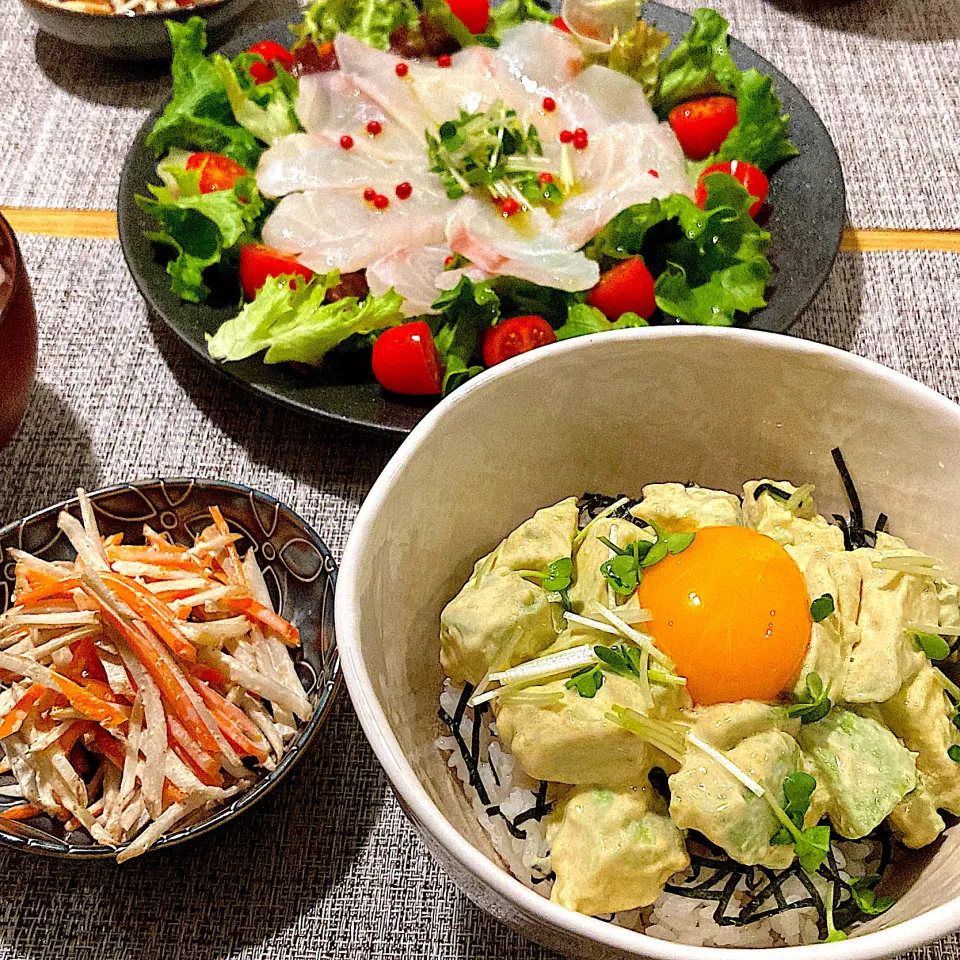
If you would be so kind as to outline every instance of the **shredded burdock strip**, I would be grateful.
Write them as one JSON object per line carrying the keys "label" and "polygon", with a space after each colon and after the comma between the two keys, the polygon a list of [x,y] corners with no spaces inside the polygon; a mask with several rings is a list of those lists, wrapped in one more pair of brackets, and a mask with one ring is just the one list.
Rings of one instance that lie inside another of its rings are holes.
{"label": "shredded burdock strip", "polygon": [[24,819],[41,811],[62,821],[66,832],[83,829],[99,844],[118,848],[118,862],[139,855],[184,821],[250,787],[259,771],[275,770],[294,734],[314,712],[294,665],[290,649],[299,643],[299,631],[276,611],[252,551],[241,561],[237,546],[243,535],[232,532],[218,508],[211,508],[211,524],[189,545],[179,545],[145,525],[142,545],[124,543],[122,535],[102,536],[95,503],[78,489],[80,519],[63,511],[57,524],[77,553],[74,562],[51,562],[19,550],[7,551],[17,568],[10,608],[0,616],[0,667],[7,681],[0,685],[0,769],[15,775]]}

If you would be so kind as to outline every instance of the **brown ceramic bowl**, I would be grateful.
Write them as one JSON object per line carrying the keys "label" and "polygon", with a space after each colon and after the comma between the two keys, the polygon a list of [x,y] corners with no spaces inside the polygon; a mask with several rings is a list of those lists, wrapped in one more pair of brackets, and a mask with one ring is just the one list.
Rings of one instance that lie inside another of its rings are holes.
{"label": "brown ceramic bowl", "polygon": [[18,427],[28,403],[36,371],[37,357],[37,339],[36,316],[30,283],[15,235],[6,220],[0,214],[0,359],[0,449],[8,442]]}
{"label": "brown ceramic bowl", "polygon": [[207,20],[208,38],[212,50],[225,39],[233,22],[254,0],[217,0],[186,5],[176,10],[114,15],[90,12],[65,6],[48,0],[22,0],[23,4],[44,32],[67,42],[88,48],[102,56],[120,59],[168,59],[172,53],[166,24],[167,20],[184,21],[196,14]]}

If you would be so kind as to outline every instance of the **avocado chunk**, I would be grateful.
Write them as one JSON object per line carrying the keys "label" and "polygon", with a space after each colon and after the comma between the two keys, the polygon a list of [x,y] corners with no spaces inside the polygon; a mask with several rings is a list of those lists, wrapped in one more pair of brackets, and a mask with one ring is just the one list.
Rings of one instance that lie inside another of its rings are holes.
{"label": "avocado chunk", "polygon": [[570,558],[578,523],[577,499],[572,497],[538,511],[530,520],[524,522],[493,551],[477,563],[469,580],[456,597],[448,603],[441,615],[441,661],[448,676],[456,683],[469,682],[475,685],[492,669],[506,669],[538,655],[556,640],[555,612],[544,589],[535,579],[521,577],[519,571],[544,571],[557,559]]}
{"label": "avocado chunk", "polygon": [[[669,779],[671,792],[670,813],[679,828],[697,830],[740,863],[782,869],[790,865],[794,857],[793,846],[771,846],[770,839],[781,826],[766,800],[754,794],[711,756],[693,746],[688,746],[681,770]],[[746,738],[731,749],[722,751],[725,756],[776,798],[781,798],[785,777],[801,768],[800,748],[792,736],[779,730],[769,730]]]}
{"label": "avocado chunk", "polygon": [[916,766],[923,776],[925,788],[937,807],[960,816],[960,765],[949,757],[948,750],[960,742],[960,732],[951,720],[957,711],[947,697],[936,669],[928,661],[922,669],[892,697],[879,707],[883,720],[909,749],[917,754]]}
{"label": "avocado chunk", "polygon": [[[650,769],[657,765],[670,772],[677,769],[677,763],[606,717],[615,703],[644,713],[639,687],[633,680],[604,672],[603,684],[592,698],[582,697],[576,689],[566,689],[566,678],[528,689],[562,693],[563,702],[555,705],[537,705],[504,695],[497,703],[497,729],[502,742],[513,754],[524,771],[534,779],[573,784],[633,784],[645,782]],[[651,685],[654,706],[648,713],[657,718],[676,716],[682,704],[689,701],[683,687]]]}
{"label": "avocado chunk", "polygon": [[917,784],[916,767],[913,756],[890,731],[876,721],[835,707],[823,720],[800,727],[799,742],[811,761],[818,789],[824,793],[818,799],[840,836],[852,839],[864,837],[880,824]]}
{"label": "avocado chunk", "polygon": [[875,568],[874,562],[890,556],[920,556],[918,552],[907,548],[895,538],[880,533],[877,549],[862,548],[849,554],[859,565],[862,579],[860,607],[858,617],[859,637],[846,659],[842,699],[851,703],[883,702],[890,698],[928,662],[906,627],[911,622],[936,623],[939,615],[939,601],[933,580],[929,577]]}
{"label": "avocado chunk", "polygon": [[913,849],[923,848],[933,842],[945,828],[945,823],[938,812],[936,798],[926,789],[922,773],[918,773],[918,785],[894,809],[889,816],[888,821],[895,835],[906,846]]}
{"label": "avocado chunk", "polygon": [[446,673],[454,683],[468,682],[475,685],[492,669],[505,669],[537,656],[554,642],[556,635],[552,605],[542,587],[509,570],[495,571],[471,580],[441,613],[441,662]]}
{"label": "avocado chunk", "polygon": [[576,497],[570,497],[552,506],[539,509],[531,519],[524,522],[504,540],[499,549],[497,567],[516,571],[529,570],[544,571],[555,560],[571,556],[572,542],[577,533],[579,512]]}
{"label": "avocado chunk", "polygon": [[667,533],[680,532],[692,532],[701,527],[716,526],[743,526],[743,521],[739,498],[730,492],[707,489],[695,486],[687,487],[680,483],[651,484],[643,487],[643,500],[631,510],[634,515],[646,521],[655,523]]}
{"label": "avocado chunk", "polygon": [[810,640],[794,691],[799,697],[804,692],[807,674],[816,672],[835,696],[843,687],[847,656],[860,637],[857,623],[860,601],[861,575],[858,563],[850,559],[850,553],[834,552],[810,542],[804,542],[796,545],[786,544],[785,549],[795,561],[803,573],[811,602],[827,594],[833,598],[835,611],[819,623],[812,623]]}
{"label": "avocado chunk", "polygon": [[681,832],[668,816],[666,804],[645,780],[644,785],[617,789],[579,787],[568,794],[549,818],[547,836],[551,846],[551,863],[556,877],[550,900],[564,907],[589,915],[604,914],[646,906],[657,900],[670,876],[690,865]]}
{"label": "avocado chunk", "polygon": [[773,481],[765,479],[745,483],[743,487],[743,524],[770,537],[782,545],[807,545],[821,548],[829,552],[840,552],[844,550],[843,532],[817,513],[812,496],[808,497],[795,509],[787,508],[784,500],[767,490],[761,490],[760,495],[756,496],[758,488],[771,486],[789,495],[795,493],[798,488],[787,481]]}

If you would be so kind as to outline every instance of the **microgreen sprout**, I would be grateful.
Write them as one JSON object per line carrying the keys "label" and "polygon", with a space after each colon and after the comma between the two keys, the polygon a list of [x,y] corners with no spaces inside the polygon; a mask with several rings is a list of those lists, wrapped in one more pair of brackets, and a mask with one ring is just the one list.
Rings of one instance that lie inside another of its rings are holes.
{"label": "microgreen sprout", "polygon": [[802,724],[807,725],[818,721],[826,717],[832,708],[832,703],[829,698],[829,694],[832,681],[828,683],[825,687],[821,678],[816,672],[809,672],[806,677],[804,690],[798,698],[797,702],[787,707],[788,716],[800,719]]}
{"label": "microgreen sprout", "polygon": [[827,935],[824,942],[838,942],[848,939],[847,935],[844,931],[836,929],[834,919],[834,907],[836,891],[836,881],[831,881],[828,886],[828,891],[827,895],[824,899],[825,905]]}
{"label": "microgreen sprout", "polygon": [[852,879],[847,885],[859,910],[866,915],[875,916],[882,914],[895,904],[897,898],[890,896],[877,896],[874,889],[881,880],[881,876],[875,873]]}
{"label": "microgreen sprout", "polygon": [[615,555],[600,565],[600,571],[616,594],[627,597],[636,590],[642,580],[642,570],[650,567],[664,559],[668,554],[675,555],[686,549],[694,541],[695,533],[679,533],[665,534],[655,523],[647,522],[657,536],[655,541],[637,540],[621,548],[606,537],[598,537]]}
{"label": "microgreen sprout", "polygon": [[947,752],[949,758],[955,762],[960,764],[960,745],[955,744],[950,747]]}
{"label": "microgreen sprout", "polygon": [[813,600],[810,606],[810,613],[814,622],[820,623],[835,612],[835,602],[833,596],[828,592]]}
{"label": "microgreen sprout", "polygon": [[653,638],[636,630],[596,601],[589,601],[586,606],[586,612],[601,617],[617,629],[620,635],[642,649],[646,650],[652,658],[671,669],[675,666],[671,659],[654,645]]}
{"label": "microgreen sprout", "polygon": [[540,173],[545,172],[542,144],[536,126],[524,127],[515,110],[506,107],[502,101],[497,101],[487,111],[470,113],[460,109],[458,118],[444,122],[434,131],[425,131],[431,172],[438,174],[450,199],[458,199],[474,188],[486,189],[494,199],[512,198],[524,206],[557,204],[563,200],[563,192],[554,182],[540,182]]}
{"label": "microgreen sprout", "polygon": [[830,849],[830,827],[826,825],[803,829],[804,818],[810,806],[810,800],[816,785],[815,778],[802,771],[797,771],[786,776],[783,787],[784,804],[782,808],[766,793],[767,801],[782,826],[769,841],[774,845],[794,845],[797,857],[802,867],[809,873],[814,874],[826,860]]}
{"label": "microgreen sprout", "polygon": [[562,557],[549,564],[546,571],[528,570],[518,571],[519,575],[527,579],[537,580],[548,593],[556,595],[566,611],[571,610],[568,590],[572,582],[573,568],[573,561],[568,557]]}
{"label": "microgreen sprout", "polygon": [[942,637],[937,634],[920,631],[913,631],[912,635],[918,646],[930,660],[938,661],[943,660],[948,657],[951,651],[948,643]]}
{"label": "microgreen sprout", "polygon": [[603,685],[604,677],[598,665],[584,667],[575,673],[565,684],[566,689],[576,689],[580,696],[591,700]]}

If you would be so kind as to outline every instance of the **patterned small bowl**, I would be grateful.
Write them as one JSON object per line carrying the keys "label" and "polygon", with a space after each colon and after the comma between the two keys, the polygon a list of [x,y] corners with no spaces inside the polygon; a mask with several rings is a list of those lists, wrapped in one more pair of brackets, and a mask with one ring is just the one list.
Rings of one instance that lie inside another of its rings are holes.
{"label": "patterned small bowl", "polygon": [[[150,851],[169,847],[207,832],[233,819],[268,793],[283,778],[313,740],[329,712],[340,681],[340,664],[335,640],[334,595],[337,574],[335,561],[323,541],[298,515],[272,497],[237,484],[213,480],[157,479],[119,485],[89,494],[103,535],[122,532],[133,541],[140,535],[144,522],[186,545],[210,522],[208,507],[219,506],[230,528],[244,536],[237,546],[243,553],[252,546],[276,609],[299,628],[302,643],[295,653],[296,667],[315,711],[311,719],[303,725],[275,770],[261,775],[252,787],[193,822],[162,837]],[[22,549],[48,560],[72,559],[76,553],[56,525],[59,512],[65,509],[79,518],[78,500],[72,498],[0,529],[0,611],[8,608],[15,583],[15,563],[5,555],[8,548]],[[33,853],[83,860],[114,858],[121,847],[97,846],[82,830],[66,835],[62,824],[43,814],[27,821],[0,821],[0,843]],[[15,781],[10,774],[0,775],[0,810],[24,801],[14,795]]]}
{"label": "patterned small bowl", "polygon": [[202,3],[189,3],[174,10],[121,14],[90,12],[47,0],[21,0],[24,6],[43,31],[63,41],[89,49],[93,53],[109,58],[134,60],[151,59],[169,59],[172,52],[166,24],[170,20],[182,22],[195,15],[203,17],[207,22],[208,38],[212,49],[224,41],[229,34],[234,22],[254,0],[208,0]]}

